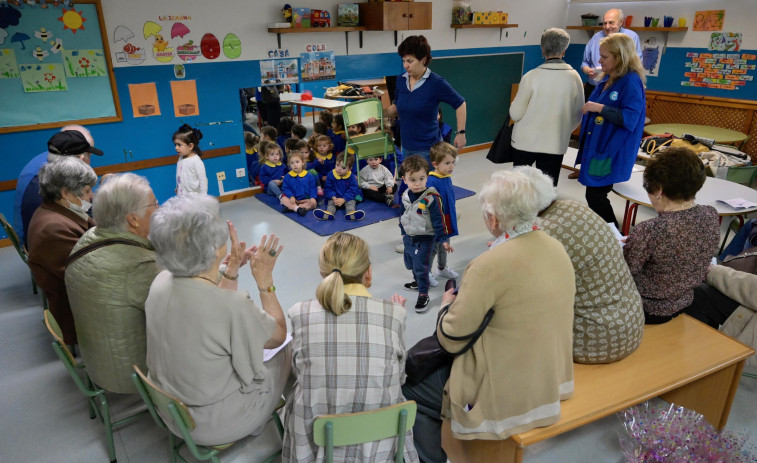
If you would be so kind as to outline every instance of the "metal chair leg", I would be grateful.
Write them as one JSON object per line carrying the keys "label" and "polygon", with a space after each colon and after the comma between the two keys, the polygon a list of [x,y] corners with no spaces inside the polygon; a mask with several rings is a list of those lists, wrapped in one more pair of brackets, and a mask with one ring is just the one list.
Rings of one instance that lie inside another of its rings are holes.
{"label": "metal chair leg", "polygon": [[116,463],[117,459],[115,449],[113,437],[113,429],[110,410],[107,398],[104,393],[99,396],[102,416],[106,434],[106,440],[110,461],[112,463]]}

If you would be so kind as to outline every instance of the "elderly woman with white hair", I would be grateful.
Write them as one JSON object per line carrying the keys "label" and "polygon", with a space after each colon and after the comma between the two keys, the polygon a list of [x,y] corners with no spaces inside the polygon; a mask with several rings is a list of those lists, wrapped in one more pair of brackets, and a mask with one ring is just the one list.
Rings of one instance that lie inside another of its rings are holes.
{"label": "elderly woman with white hair", "polygon": [[[277,259],[283,248],[275,235],[263,236],[259,245],[245,250],[232,224],[220,219],[217,199],[203,194],[190,194],[170,199],[152,215],[150,237],[157,253],[157,262],[164,270],[154,279],[145,306],[147,325],[147,363],[150,378],[160,387],[187,405],[196,424],[191,436],[200,445],[218,445],[228,443],[257,432],[268,422],[282,395],[291,369],[291,347],[287,346],[264,363],[264,350],[280,347],[285,341],[287,332],[285,316],[276,296],[272,273]],[[236,290],[238,275],[231,266],[219,272],[219,267],[227,253],[227,241],[231,237],[231,259],[241,262],[246,254],[251,255],[250,269],[260,291],[261,309],[252,301],[248,293]],[[168,415],[164,419],[174,433],[179,433]]]}
{"label": "elderly woman with white hair", "polygon": [[130,173],[110,176],[98,190],[93,200],[93,213],[97,226],[87,231],[78,241],[67,261],[65,279],[77,331],[80,351],[87,366],[87,373],[97,385],[113,393],[137,393],[131,378],[133,364],[146,370],[146,350],[145,303],[151,283],[159,271],[154,248],[148,238],[151,216],[158,208],[159,204],[146,178]]}
{"label": "elderly woman with white hair", "polygon": [[562,243],[570,258],[575,272],[576,292],[574,306],[573,339],[573,361],[579,363],[608,363],[618,361],[634,352],[640,344],[643,332],[644,318],[642,300],[624,258],[622,248],[608,225],[586,205],[568,200],[556,200],[556,190],[549,177],[533,167],[526,166],[513,169],[528,177],[538,197],[540,226],[545,232]]}
{"label": "elderly woman with white hair", "polygon": [[442,367],[417,385],[402,387],[405,397],[418,403],[418,413],[414,427],[414,439],[421,461],[445,463],[447,457],[441,447],[441,416],[450,418],[452,433],[458,439],[503,440],[514,434],[556,422],[560,413],[560,401],[569,398],[573,391],[572,337],[575,281],[570,259],[561,243],[538,228],[539,197],[527,176],[520,172],[498,171],[483,185],[479,195],[486,227],[496,239],[490,249],[472,261],[465,270],[457,296],[450,290],[444,293],[436,333],[442,347],[449,352],[459,352],[468,342],[455,339],[475,332],[491,308],[494,314],[480,337],[469,350],[455,358],[451,366]]}
{"label": "elderly woman with white hair", "polygon": [[39,172],[40,194],[43,202],[34,213],[29,224],[27,238],[29,253],[29,265],[35,280],[45,294],[52,314],[60,326],[65,344],[72,346],[77,344],[76,330],[64,279],[65,263],[67,257],[79,239],[94,223],[87,213],[91,206],[92,190],[97,181],[97,176],[90,166],[76,157],[70,157],[57,162],[43,165]]}
{"label": "elderly woman with white hair", "polygon": [[555,186],[557,185],[563,157],[567,149],[571,132],[577,127],[581,119],[581,109],[584,103],[582,81],[577,71],[562,59],[570,41],[570,35],[564,30],[557,28],[550,28],[543,33],[541,39],[541,49],[545,62],[527,73],[522,78],[515,98],[510,105],[510,116],[515,122],[512,134],[513,160],[515,166],[536,164],[537,168],[551,177]]}

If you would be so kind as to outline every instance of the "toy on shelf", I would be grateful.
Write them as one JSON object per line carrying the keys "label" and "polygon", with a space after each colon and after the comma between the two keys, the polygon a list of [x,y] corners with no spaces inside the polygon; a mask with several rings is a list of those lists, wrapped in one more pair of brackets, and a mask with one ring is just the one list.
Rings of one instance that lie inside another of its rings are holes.
{"label": "toy on shelf", "polygon": [[290,4],[285,4],[281,11],[285,22],[292,23],[292,8]]}
{"label": "toy on shelf", "polygon": [[293,26],[295,28],[307,28],[311,27],[311,18],[310,14],[311,12],[309,8],[300,8],[296,7],[292,8]]}
{"label": "toy on shelf", "polygon": [[310,21],[312,27],[331,27],[330,13],[326,10],[320,10],[314,9],[310,11]]}

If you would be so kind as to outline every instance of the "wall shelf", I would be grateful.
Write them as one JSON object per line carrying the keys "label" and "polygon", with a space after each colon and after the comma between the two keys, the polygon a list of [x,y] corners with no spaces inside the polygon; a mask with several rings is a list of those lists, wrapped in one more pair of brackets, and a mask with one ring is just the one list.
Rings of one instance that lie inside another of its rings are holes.
{"label": "wall shelf", "polygon": [[[689,27],[679,27],[628,27],[627,29],[637,32],[641,31],[644,32],[663,32],[664,40],[662,54],[664,54],[666,50],[668,41],[668,36],[669,32],[686,32]],[[581,30],[587,31],[590,38],[596,31],[602,30],[602,26],[596,25],[598,26],[567,26],[566,29]]]}
{"label": "wall shelf", "polygon": [[465,29],[488,28],[496,28],[500,30],[500,42],[502,37],[502,30],[506,28],[513,28],[518,27],[518,24],[451,24],[451,28],[455,29],[455,43],[458,29]]}
{"label": "wall shelf", "polygon": [[269,28],[267,29],[269,33],[276,33],[278,48],[281,48],[281,34],[306,33],[342,32],[345,32],[346,51],[349,55],[349,46],[348,33],[352,31],[359,31],[359,46],[361,49],[363,44],[362,37],[362,31],[366,30],[366,27],[358,26],[353,27],[339,26],[334,27],[320,27],[298,28],[291,27],[289,28]]}

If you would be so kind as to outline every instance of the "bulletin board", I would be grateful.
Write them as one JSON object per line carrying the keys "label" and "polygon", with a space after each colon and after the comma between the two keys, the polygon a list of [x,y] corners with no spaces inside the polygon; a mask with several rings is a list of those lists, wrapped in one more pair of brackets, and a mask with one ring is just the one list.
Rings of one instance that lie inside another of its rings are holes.
{"label": "bulletin board", "polygon": [[122,117],[117,93],[100,0],[79,0],[74,3],[60,2],[30,5],[22,2],[19,6],[7,3],[0,6],[0,108],[0,133],[43,129],[73,124],[88,124],[121,121]]}

